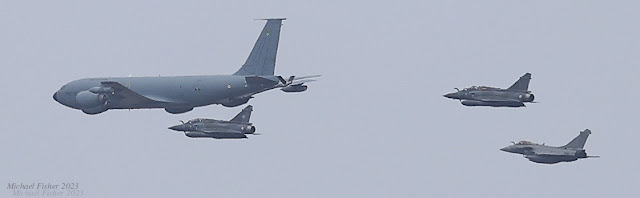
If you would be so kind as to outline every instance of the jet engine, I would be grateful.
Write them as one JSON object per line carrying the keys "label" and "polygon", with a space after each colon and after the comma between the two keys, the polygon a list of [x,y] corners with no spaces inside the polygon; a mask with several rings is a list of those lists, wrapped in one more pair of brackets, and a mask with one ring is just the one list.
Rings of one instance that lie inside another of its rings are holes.
{"label": "jet engine", "polygon": [[243,131],[243,133],[247,134],[251,134],[255,133],[256,129],[254,126],[250,125],[242,127],[241,126],[241,130]]}
{"label": "jet engine", "polygon": [[526,93],[528,94],[520,95],[519,96],[519,100],[522,102],[530,102],[534,101],[534,95],[530,93]]}
{"label": "jet engine", "polygon": [[168,107],[164,109],[166,110],[165,111],[172,114],[179,114],[191,111],[192,109],[193,111],[193,107]]}
{"label": "jet engine", "polygon": [[115,91],[112,88],[108,87],[92,87],[94,88],[90,88],[88,91],[96,94],[107,93],[112,93]]}
{"label": "jet engine", "polygon": [[81,91],[83,92],[79,92],[76,96],[76,100],[80,106],[84,108],[88,108],[100,106],[105,105],[105,104],[107,100],[107,96],[104,94],[95,94],[88,91]]}
{"label": "jet engine", "polygon": [[290,85],[288,86],[280,89],[284,92],[302,92],[306,90],[307,90],[308,87],[305,85]]}
{"label": "jet engine", "polygon": [[225,102],[221,103],[221,104],[226,107],[234,107],[245,104],[248,102],[251,97],[243,97],[245,98],[241,98],[227,99]]}
{"label": "jet engine", "polygon": [[107,110],[106,104],[108,103],[108,99],[107,95],[103,94],[98,94],[92,93],[89,91],[81,91],[83,92],[79,92],[76,96],[76,100],[79,105],[80,105],[81,109],[84,113],[91,114],[96,114],[101,113]]}

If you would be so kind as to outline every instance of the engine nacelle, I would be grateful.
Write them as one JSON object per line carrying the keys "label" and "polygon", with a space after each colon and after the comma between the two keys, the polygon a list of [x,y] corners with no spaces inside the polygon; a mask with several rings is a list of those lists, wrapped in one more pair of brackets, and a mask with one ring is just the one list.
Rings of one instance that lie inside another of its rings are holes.
{"label": "engine nacelle", "polygon": [[246,97],[248,98],[244,98],[230,99],[225,102],[221,103],[223,106],[228,107],[236,107],[240,105],[246,104],[249,100],[252,97]]}
{"label": "engine nacelle", "polygon": [[191,111],[192,109],[193,111],[193,107],[168,107],[164,109],[166,110],[165,111],[172,114],[179,114]]}
{"label": "engine nacelle", "polygon": [[94,87],[92,88],[91,88],[87,91],[97,94],[105,93],[104,94],[108,93],[112,93],[115,91],[112,88],[108,87]]}
{"label": "engine nacelle", "polygon": [[76,96],[76,100],[82,109],[96,108],[97,107],[105,106],[107,101],[107,95],[103,94],[98,94],[92,93],[89,91],[81,91],[83,92],[79,92]]}
{"label": "engine nacelle", "polygon": [[106,111],[109,109],[105,106],[97,106],[99,107],[90,108],[86,108],[80,109],[85,113],[91,115],[93,115],[101,113]]}
{"label": "engine nacelle", "polygon": [[534,97],[535,98],[533,94],[527,93],[528,94],[519,95],[519,100],[522,102],[530,102],[534,101]]}
{"label": "engine nacelle", "polygon": [[246,134],[251,134],[255,133],[256,129],[254,126],[250,125],[242,127],[241,128],[242,132]]}
{"label": "engine nacelle", "polygon": [[284,92],[301,92],[306,91],[308,87],[305,85],[291,85],[280,89]]}

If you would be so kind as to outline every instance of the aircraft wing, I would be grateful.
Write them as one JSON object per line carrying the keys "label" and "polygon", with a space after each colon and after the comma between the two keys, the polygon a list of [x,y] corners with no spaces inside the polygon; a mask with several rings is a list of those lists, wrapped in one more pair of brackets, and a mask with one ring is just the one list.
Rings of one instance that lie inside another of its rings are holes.
{"label": "aircraft wing", "polygon": [[485,102],[521,102],[518,100],[511,99],[507,98],[504,98],[496,96],[475,96],[474,99]]}
{"label": "aircraft wing", "polygon": [[322,76],[320,75],[309,75],[311,76],[294,77],[291,83],[291,85],[302,85],[303,83],[316,81],[317,80],[311,78],[314,78]]}
{"label": "aircraft wing", "polygon": [[538,152],[540,151],[534,153],[536,154],[533,155],[544,156],[559,156],[572,155],[570,154],[559,153],[549,152]]}
{"label": "aircraft wing", "polygon": [[309,75],[311,76],[307,76],[297,77],[298,76],[294,77],[294,79],[292,80],[296,81],[294,80],[299,80],[311,78],[314,78],[322,76],[323,75]]}
{"label": "aircraft wing", "polygon": [[137,93],[117,82],[111,81],[103,81],[101,83],[102,87],[110,87],[113,91],[112,96],[110,96],[111,100],[119,105],[126,105],[128,106],[141,104],[158,103],[170,103],[172,102],[158,97],[149,96],[149,97],[141,95]]}
{"label": "aircraft wing", "polygon": [[274,81],[267,78],[262,77],[258,76],[249,76],[245,77],[245,80],[248,85],[263,85],[272,86],[278,83],[278,81]]}
{"label": "aircraft wing", "polygon": [[222,138],[246,138],[246,136],[245,134],[241,132],[231,131],[232,130],[226,131],[214,130],[200,129],[201,132],[207,133],[215,137]]}

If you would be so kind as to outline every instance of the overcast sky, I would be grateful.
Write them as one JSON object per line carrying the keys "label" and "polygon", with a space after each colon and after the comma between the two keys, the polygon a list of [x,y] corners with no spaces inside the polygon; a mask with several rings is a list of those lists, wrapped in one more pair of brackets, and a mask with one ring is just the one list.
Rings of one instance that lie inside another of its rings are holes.
{"label": "overcast sky", "polygon": [[[636,1],[382,1],[128,1],[46,0],[36,1],[0,0],[0,79],[3,89],[0,102],[0,183],[78,182],[87,197],[559,197],[640,197],[638,129],[639,67],[640,4]],[[264,23],[253,18],[285,17],[275,73],[282,76],[323,74],[319,81],[310,83],[307,92],[290,94],[275,90],[256,95],[249,103],[254,106],[252,121],[262,135],[243,140],[192,139],[166,128],[183,120],[198,118],[230,119],[245,106],[227,108],[217,105],[201,107],[184,114],[174,115],[161,110],[113,110],[91,116],[56,103],[52,98],[53,93],[70,81],[85,77],[232,74],[245,61]],[[441,96],[455,88],[484,85],[507,88],[527,71],[533,74],[530,87],[539,103],[522,108],[471,108]],[[586,128],[593,131],[585,147],[589,154],[603,157],[549,165],[532,163],[522,156],[498,151],[511,141],[528,140],[549,145],[564,145]],[[12,195],[4,187],[0,195]]]}

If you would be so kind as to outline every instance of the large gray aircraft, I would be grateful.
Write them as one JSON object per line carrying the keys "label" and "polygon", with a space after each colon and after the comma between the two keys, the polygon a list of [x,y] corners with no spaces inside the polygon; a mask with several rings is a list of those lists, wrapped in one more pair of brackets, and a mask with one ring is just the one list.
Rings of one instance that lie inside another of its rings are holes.
{"label": "large gray aircraft", "polygon": [[541,145],[527,141],[521,141],[512,145],[499,149],[506,152],[521,154],[530,161],[538,163],[551,164],[562,162],[570,162],[575,161],[578,159],[600,157],[598,156],[587,156],[586,152],[583,148],[588,137],[591,133],[590,129],[586,129],[566,145],[557,147]]}
{"label": "large gray aircraft", "polygon": [[460,100],[463,105],[468,106],[480,106],[503,107],[524,107],[526,102],[533,102],[534,96],[528,88],[531,77],[531,73],[526,73],[508,89],[503,89],[485,86],[475,86],[461,90],[455,88],[457,92],[447,94],[443,97]]}
{"label": "large gray aircraft", "polygon": [[263,19],[267,21],[244,65],[232,75],[179,76],[169,77],[132,77],[110,78],[90,78],[73,81],[65,85],[52,96],[55,100],[68,107],[81,110],[88,114],[97,114],[112,109],[133,109],[164,108],[167,112],[175,114],[184,113],[190,111],[194,108],[214,104],[220,104],[226,107],[234,107],[247,103],[254,95],[271,89],[280,88],[285,92],[302,92],[308,88],[303,83],[312,81],[315,76],[297,77],[292,76],[285,80],[282,76],[274,76],[277,50],[282,22],[284,18]]}
{"label": "large gray aircraft", "polygon": [[227,139],[234,139],[247,138],[246,134],[255,134],[256,128],[249,121],[253,107],[249,105],[233,118],[229,121],[224,121],[220,120],[199,118],[190,120],[188,122],[170,127],[168,128],[172,130],[184,132],[186,136],[193,138],[204,138]]}

